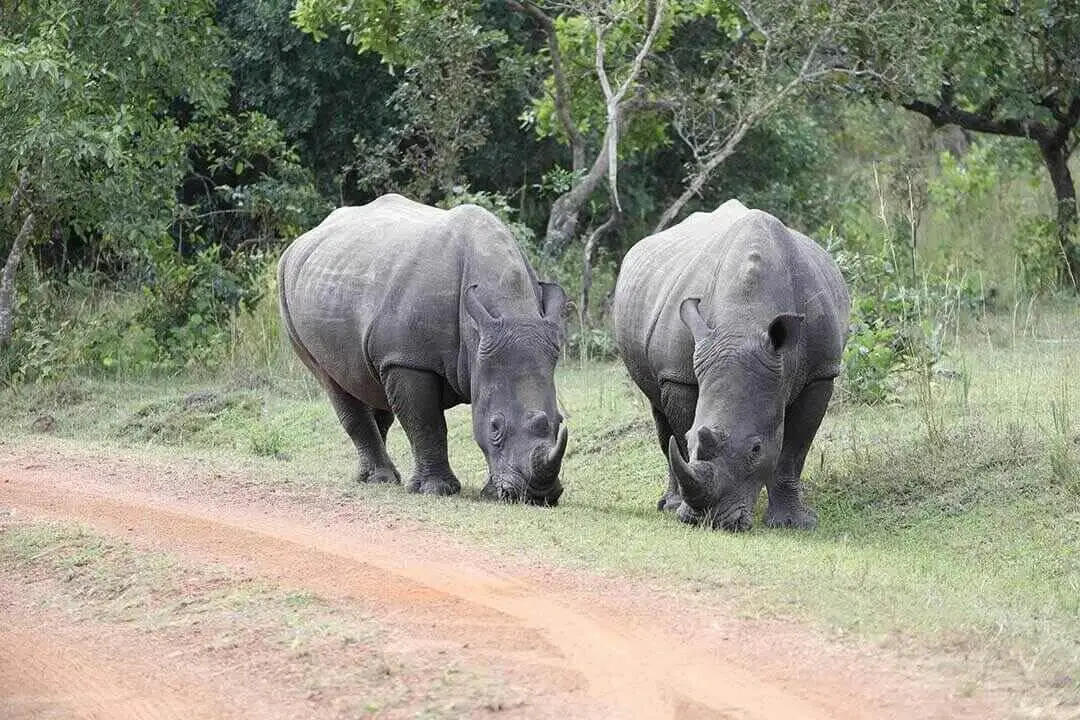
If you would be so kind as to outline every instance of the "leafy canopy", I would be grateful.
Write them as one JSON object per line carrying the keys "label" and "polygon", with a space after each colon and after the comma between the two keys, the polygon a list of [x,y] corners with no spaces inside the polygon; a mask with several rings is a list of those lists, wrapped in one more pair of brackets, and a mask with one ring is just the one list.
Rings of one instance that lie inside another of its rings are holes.
{"label": "leafy canopy", "polygon": [[147,0],[135,3],[106,0],[47,0],[27,4],[5,19],[0,45],[0,131],[0,191],[8,198],[22,181],[34,208],[45,218],[64,218],[85,232],[99,232],[112,239],[152,236],[160,233],[184,166],[182,130],[170,114],[178,102],[197,111],[216,111],[226,103],[229,79],[220,62],[221,37],[212,19],[213,0]]}

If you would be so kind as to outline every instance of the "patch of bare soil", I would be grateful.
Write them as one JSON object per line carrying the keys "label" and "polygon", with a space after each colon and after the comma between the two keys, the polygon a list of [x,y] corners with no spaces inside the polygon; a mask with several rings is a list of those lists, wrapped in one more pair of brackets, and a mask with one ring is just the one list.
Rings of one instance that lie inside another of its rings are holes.
{"label": "patch of bare soil", "polygon": [[[386,650],[402,658],[438,655],[517,689],[506,700],[457,711],[460,716],[502,712],[515,717],[836,719],[857,718],[1006,718],[1008,697],[985,687],[969,693],[959,679],[935,670],[930,659],[899,658],[869,647],[835,644],[795,625],[724,617],[704,598],[648,588],[633,582],[496,558],[428,528],[383,520],[359,502],[346,508],[315,507],[279,491],[270,501],[241,477],[223,477],[188,464],[97,456],[53,440],[38,440],[0,446],[0,505],[23,517],[75,521],[148,550],[164,550],[196,563],[221,564],[283,586],[308,591],[370,616],[389,629]],[[205,717],[264,717],[253,704],[233,708],[220,678],[251,687],[246,677],[272,649],[250,645],[251,657],[213,676],[163,673],[157,661],[164,649],[133,639],[119,656],[110,644],[121,640],[65,626],[63,618],[53,618],[47,627],[61,639],[52,649],[33,640],[45,632],[26,613],[27,603],[15,603],[12,637],[45,679],[35,684],[10,669],[23,661],[0,643],[0,699],[19,692],[25,707],[42,697],[68,707],[84,704],[80,688],[123,686],[123,697],[110,691],[91,699],[96,705],[129,702],[133,711],[108,717],[170,717],[138,703],[169,703],[178,694],[208,703]],[[298,717],[333,716],[315,697]],[[156,690],[163,674],[186,684],[174,693]],[[415,707],[383,707],[379,716],[414,715]],[[280,673],[276,693],[287,695],[288,675]],[[182,648],[188,639],[174,634],[167,641]],[[443,680],[452,692],[455,679]]]}

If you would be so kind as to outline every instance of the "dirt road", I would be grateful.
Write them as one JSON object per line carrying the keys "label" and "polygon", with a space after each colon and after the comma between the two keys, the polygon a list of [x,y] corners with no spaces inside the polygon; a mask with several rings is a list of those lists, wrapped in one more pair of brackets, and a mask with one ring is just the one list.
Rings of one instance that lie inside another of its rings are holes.
{"label": "dirt road", "polygon": [[[734,619],[697,595],[492,556],[428,528],[384,518],[360,500],[345,506],[266,490],[247,477],[198,463],[99,455],[59,441],[37,440],[0,445],[0,507],[14,523],[45,519],[77,523],[146,551],[164,551],[200,566],[224,566],[234,573],[324,597],[343,618],[361,617],[387,629],[382,649],[402,663],[397,676],[427,678],[449,665],[466,669],[463,682],[486,682],[513,689],[509,701],[464,703],[443,713],[458,717],[665,718],[837,719],[1007,717],[999,699],[986,692],[964,693],[960,679],[935,674],[932,664],[826,640],[805,629],[772,622]],[[50,582],[23,578],[10,569],[0,576],[0,671],[0,715],[5,717],[208,718],[356,716],[340,699],[362,691],[346,680],[334,688],[332,677],[348,659],[332,654],[309,670],[324,680],[315,696],[297,686],[295,663],[313,662],[254,641],[231,648],[227,659],[202,651],[206,638],[178,631],[150,632],[49,608]],[[403,703],[366,710],[378,717],[414,716],[416,704]],[[439,681],[449,696],[460,690],[451,676]]]}

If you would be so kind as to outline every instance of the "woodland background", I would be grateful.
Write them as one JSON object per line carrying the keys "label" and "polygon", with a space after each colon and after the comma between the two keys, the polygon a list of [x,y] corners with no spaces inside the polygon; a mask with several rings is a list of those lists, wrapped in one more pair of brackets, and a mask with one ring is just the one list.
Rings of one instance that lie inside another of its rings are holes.
{"label": "woodland background", "polygon": [[543,276],[559,280],[576,301],[566,352],[586,358],[612,357],[607,307],[621,256],[637,239],[732,197],[772,213],[823,243],[841,263],[856,298],[845,370],[846,397],[870,403],[888,399],[897,373],[938,362],[951,324],[962,312],[1014,312],[1041,298],[1074,295],[1080,270],[1075,184],[1068,164],[1080,134],[1080,9],[1075,2],[946,0],[870,1],[580,0],[572,2],[497,0],[0,0],[0,375],[9,386],[89,374],[173,373],[218,367],[235,353],[243,317],[274,311],[272,264],[284,246],[339,205],[363,203],[391,190],[443,208],[468,201],[489,207],[509,224]]}

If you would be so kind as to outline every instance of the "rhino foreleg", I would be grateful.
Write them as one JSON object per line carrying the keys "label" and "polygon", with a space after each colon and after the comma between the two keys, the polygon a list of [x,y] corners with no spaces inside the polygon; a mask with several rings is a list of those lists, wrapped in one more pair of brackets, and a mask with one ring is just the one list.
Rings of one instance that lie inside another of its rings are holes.
{"label": "rhino foreleg", "polygon": [[766,525],[770,527],[792,527],[811,530],[817,523],[816,514],[804,504],[802,496],[801,475],[808,451],[825,414],[833,389],[833,380],[812,381],[786,409],[784,425],[784,442],[775,473],[767,484],[768,494],[768,504],[765,515]]}
{"label": "rhino foreleg", "polygon": [[359,465],[355,478],[358,482],[377,483],[400,483],[400,476],[386,450],[385,444],[386,434],[393,420],[393,414],[387,411],[373,409],[347,393],[329,378],[324,378],[324,385],[332,405],[345,431],[352,441],[359,457]]}
{"label": "rhino foreleg", "polygon": [[450,468],[447,450],[447,432],[442,403],[443,379],[431,372],[396,367],[388,370],[384,376],[384,385],[394,415],[400,422],[410,442],[415,462],[414,472],[406,488],[411,492],[436,495],[450,495],[460,492],[460,483]]}
{"label": "rhino foreleg", "polygon": [[[694,385],[666,381],[661,384],[661,407],[652,406],[653,416],[661,449],[666,459],[669,447],[669,438],[674,436],[681,452],[687,456],[687,444],[686,435],[692,425],[697,401],[698,388]],[[657,503],[658,511],[676,511],[683,503],[677,479],[670,469],[670,464],[666,464],[668,468],[668,487]]]}

